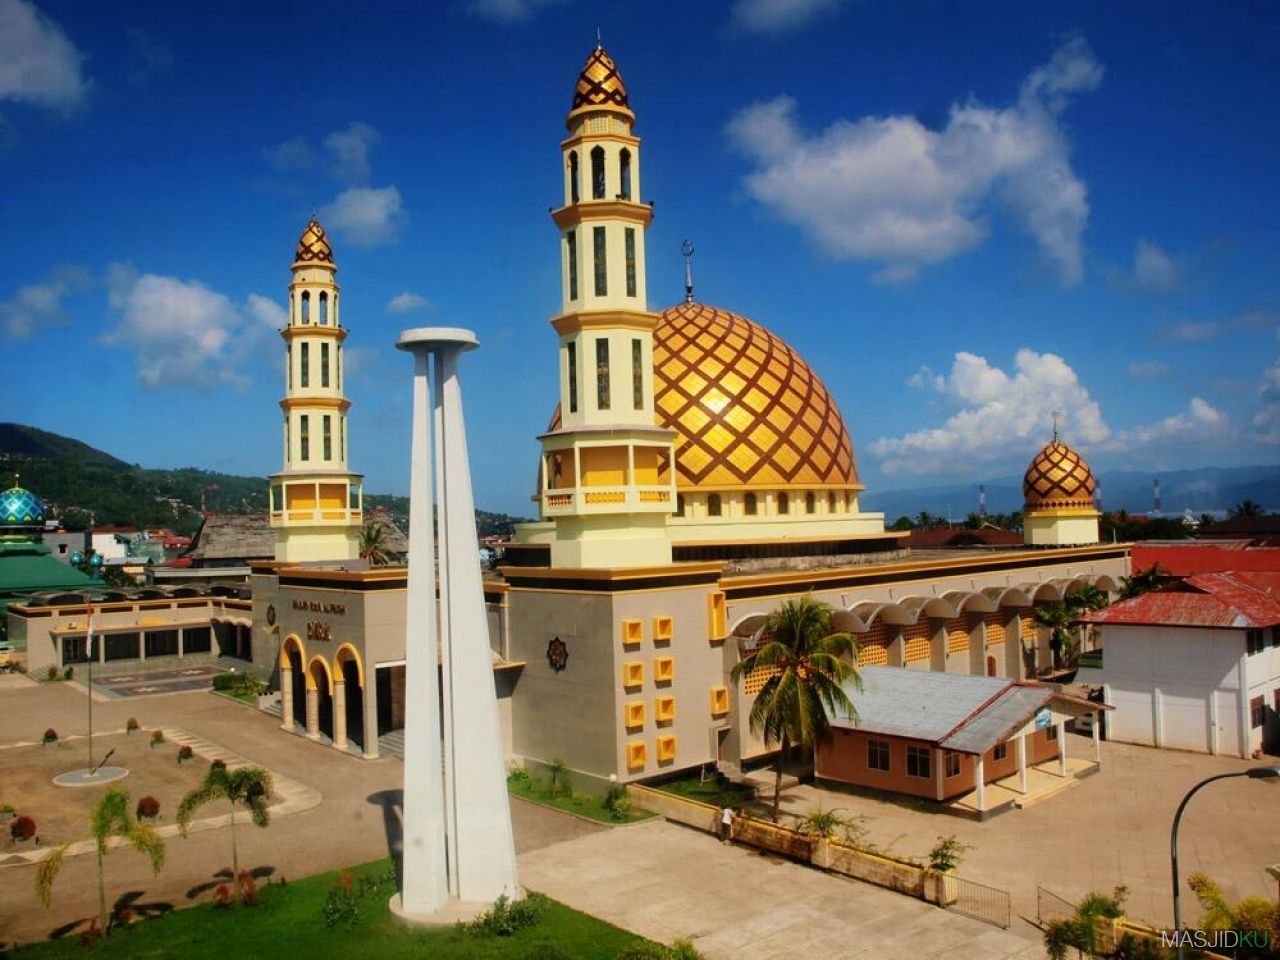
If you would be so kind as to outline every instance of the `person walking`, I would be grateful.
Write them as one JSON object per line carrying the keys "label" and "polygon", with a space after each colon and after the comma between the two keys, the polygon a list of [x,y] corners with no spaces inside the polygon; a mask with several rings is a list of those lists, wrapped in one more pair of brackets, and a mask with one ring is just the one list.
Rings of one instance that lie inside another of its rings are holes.
{"label": "person walking", "polygon": [[729,844],[732,838],[732,833],[734,813],[733,809],[729,806],[724,806],[721,812],[720,825],[720,831],[722,843]]}

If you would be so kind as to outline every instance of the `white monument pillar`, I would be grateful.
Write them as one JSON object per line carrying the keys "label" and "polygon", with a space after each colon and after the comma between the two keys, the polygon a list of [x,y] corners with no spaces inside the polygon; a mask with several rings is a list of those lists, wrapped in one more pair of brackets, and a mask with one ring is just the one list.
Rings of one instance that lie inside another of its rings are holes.
{"label": "white monument pillar", "polygon": [[[396,345],[415,357],[411,500],[410,556],[406,640],[406,683],[403,890],[395,911],[411,919],[439,919],[449,901],[488,905],[500,895],[519,896],[516,865],[481,576],[457,362],[458,354],[478,346],[473,333],[455,328],[426,328],[403,331]],[[435,583],[437,547],[439,562],[439,599]],[[438,537],[430,520],[436,507]]]}

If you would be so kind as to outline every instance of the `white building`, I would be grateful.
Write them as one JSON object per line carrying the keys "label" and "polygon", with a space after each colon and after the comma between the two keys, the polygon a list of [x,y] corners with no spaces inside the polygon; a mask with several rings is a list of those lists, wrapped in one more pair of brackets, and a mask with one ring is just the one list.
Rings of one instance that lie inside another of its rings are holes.
{"label": "white building", "polygon": [[1108,717],[1110,739],[1176,749],[1250,757],[1262,749],[1277,750],[1280,738],[1280,573],[1227,572],[1193,575],[1179,587],[1121,602],[1082,619],[1099,627],[1103,652],[1101,676],[1106,702],[1116,709]]}

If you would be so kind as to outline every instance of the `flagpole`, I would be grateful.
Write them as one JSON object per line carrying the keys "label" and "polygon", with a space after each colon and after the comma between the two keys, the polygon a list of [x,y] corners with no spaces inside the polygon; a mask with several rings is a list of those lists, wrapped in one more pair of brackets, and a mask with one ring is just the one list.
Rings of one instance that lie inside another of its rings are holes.
{"label": "flagpole", "polygon": [[92,741],[93,737],[92,704],[92,667],[94,658],[93,643],[93,607],[90,603],[88,607],[87,626],[88,685],[87,689],[88,709],[88,766],[91,771],[93,766]]}

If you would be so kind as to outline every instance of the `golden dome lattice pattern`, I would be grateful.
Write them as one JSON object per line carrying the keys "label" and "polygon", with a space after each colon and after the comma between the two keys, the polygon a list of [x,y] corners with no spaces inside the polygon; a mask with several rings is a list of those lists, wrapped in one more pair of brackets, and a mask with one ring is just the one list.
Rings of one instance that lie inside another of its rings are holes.
{"label": "golden dome lattice pattern", "polygon": [[300,237],[295,257],[295,262],[314,262],[333,263],[333,258],[332,250],[324,230],[316,218],[312,217]]}
{"label": "golden dome lattice pattern", "polygon": [[1023,485],[1026,509],[1069,507],[1093,508],[1096,481],[1086,461],[1066,443],[1055,440],[1045,446],[1032,461],[1025,475]]}
{"label": "golden dome lattice pattern", "polygon": [[840,413],[823,384],[791,347],[761,326],[737,314],[696,303],[682,303],[664,311],[654,332],[655,408],[658,424],[676,431],[677,487],[851,486],[858,483],[852,445]]}
{"label": "golden dome lattice pattern", "polygon": [[597,46],[588,58],[577,82],[572,104],[573,111],[582,107],[603,106],[614,106],[629,108],[628,95],[624,82],[614,62],[601,46]]}

